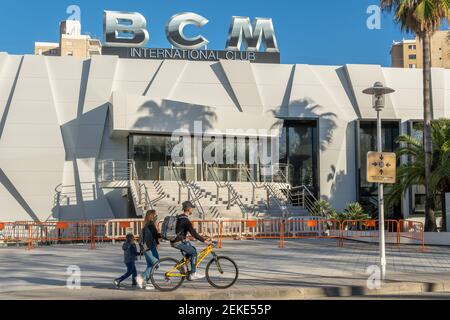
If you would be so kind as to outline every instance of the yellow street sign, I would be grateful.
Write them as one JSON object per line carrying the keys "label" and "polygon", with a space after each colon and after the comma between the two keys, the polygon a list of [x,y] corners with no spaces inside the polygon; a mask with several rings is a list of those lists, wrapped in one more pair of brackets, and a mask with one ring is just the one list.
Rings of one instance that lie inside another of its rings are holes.
{"label": "yellow street sign", "polygon": [[395,184],[396,180],[396,153],[389,153],[369,152],[367,156],[367,182],[372,183]]}

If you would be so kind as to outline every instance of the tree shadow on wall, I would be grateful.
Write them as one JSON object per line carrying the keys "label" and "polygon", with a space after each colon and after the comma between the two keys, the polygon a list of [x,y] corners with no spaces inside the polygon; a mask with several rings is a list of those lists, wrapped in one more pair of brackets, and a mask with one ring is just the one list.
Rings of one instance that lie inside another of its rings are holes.
{"label": "tree shadow on wall", "polygon": [[197,105],[169,100],[163,100],[159,103],[153,100],[145,102],[139,109],[139,112],[144,112],[148,115],[139,118],[134,125],[135,128],[146,129],[151,132],[171,133],[180,129],[187,130],[192,133],[195,127],[195,122],[202,122],[202,132],[212,128],[217,121],[217,116],[212,107]]}
{"label": "tree shadow on wall", "polygon": [[358,160],[355,154],[356,146],[356,140],[354,135],[356,123],[356,121],[353,121],[346,124],[346,133],[344,137],[345,141],[342,141],[341,145],[345,146],[345,150],[341,147],[340,152],[343,157],[345,152],[345,164],[340,164],[339,159],[335,159],[336,162],[330,165],[330,171],[327,177],[327,183],[332,184],[329,188],[329,195],[323,195],[322,198],[336,206],[336,210],[342,210],[350,203],[356,202],[358,201],[357,197],[359,185],[358,176],[358,167],[357,169]]}
{"label": "tree shadow on wall", "polygon": [[[108,203],[104,191],[99,184],[98,177],[99,157],[102,151],[104,139],[110,136],[109,115],[109,103],[104,103],[96,107],[89,111],[83,113],[80,106],[76,118],[62,125],[61,129],[65,151],[65,161],[72,164],[73,171],[71,173],[68,166],[66,169],[71,181],[71,182],[65,185],[59,185],[55,187],[52,211],[49,219],[69,220],[112,218],[109,213]],[[84,171],[89,172],[87,176]],[[90,174],[91,167],[93,172]]]}
{"label": "tree shadow on wall", "polygon": [[322,152],[326,149],[327,145],[333,142],[333,134],[337,126],[336,122],[337,116],[334,112],[324,112],[320,111],[325,108],[318,104],[311,98],[305,98],[303,99],[295,100],[280,107],[278,111],[273,112],[274,117],[282,119],[293,118],[301,120],[302,119],[318,119],[319,121],[318,127],[320,148]]}

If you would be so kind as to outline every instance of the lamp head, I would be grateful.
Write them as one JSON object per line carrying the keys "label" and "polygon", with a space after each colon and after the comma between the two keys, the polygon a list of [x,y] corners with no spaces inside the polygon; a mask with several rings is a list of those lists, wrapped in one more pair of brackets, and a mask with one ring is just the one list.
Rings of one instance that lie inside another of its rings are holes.
{"label": "lamp head", "polygon": [[384,85],[380,82],[376,82],[373,87],[363,90],[364,95],[365,94],[372,95],[373,99],[373,108],[377,111],[382,111],[382,110],[385,106],[385,95],[388,94],[395,92],[396,91],[388,87],[382,86]]}

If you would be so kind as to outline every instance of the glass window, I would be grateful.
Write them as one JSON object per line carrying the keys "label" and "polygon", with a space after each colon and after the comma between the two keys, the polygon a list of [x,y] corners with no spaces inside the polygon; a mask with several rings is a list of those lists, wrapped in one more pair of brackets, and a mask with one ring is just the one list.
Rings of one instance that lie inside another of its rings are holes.
{"label": "glass window", "polygon": [[285,127],[283,131],[280,143],[280,163],[288,164],[290,168],[290,181],[292,186],[298,186],[305,185],[314,193],[318,194],[318,155],[319,153],[317,135],[317,121],[285,121]]}
{"label": "glass window", "polygon": [[[284,181],[288,173],[290,182],[294,186],[306,185],[313,193],[318,193],[318,156],[317,121],[286,121],[279,141],[274,141],[270,138],[254,137],[237,137],[225,138],[217,144],[214,137],[210,138],[204,137],[202,143],[191,143],[192,158],[190,163],[184,165],[181,169],[183,179],[212,181],[212,179],[204,163],[214,164],[218,179],[225,181],[248,181],[248,174],[241,166],[248,168],[250,175],[257,181],[266,181],[268,165],[287,164],[289,169],[282,166],[278,177]],[[141,180],[176,180],[171,168],[172,158],[172,150],[180,142],[172,142],[170,136],[154,135],[132,135],[130,147],[131,157],[135,161],[138,174]],[[194,157],[199,153],[203,156],[203,161],[194,164]],[[273,154],[279,144],[279,159],[274,159]],[[194,148],[202,148],[201,152],[194,151]],[[185,157],[181,153],[179,157]]]}
{"label": "glass window", "polygon": [[[172,160],[172,150],[179,142],[173,142],[169,136],[148,136],[132,135],[132,146],[133,158],[136,164],[136,168],[139,178],[143,180],[173,180],[173,174],[170,169],[170,165]],[[184,156],[183,151],[181,151],[180,157]]]}
{"label": "glass window", "polygon": [[[374,217],[376,217],[378,213],[378,188],[377,184],[369,183],[367,181],[367,152],[376,150],[377,142],[377,134],[376,121],[360,121],[360,137],[359,135],[360,142],[359,159],[360,157],[360,167],[359,171],[360,175],[359,184],[360,203],[364,207],[366,211]],[[383,152],[395,152],[399,146],[396,141],[399,135],[399,122],[385,121],[382,125],[382,130]],[[401,216],[401,204],[386,209],[386,216],[392,218],[397,218]],[[385,196],[389,195],[392,187],[388,185],[385,185]]]}
{"label": "glass window", "polygon": [[[411,188],[412,204],[412,215],[417,214],[421,215],[425,213],[425,201],[426,195],[425,186],[421,185],[416,185]],[[410,121],[410,135],[412,136],[422,143],[423,139],[423,121]],[[439,194],[435,200],[435,211],[437,212],[441,211],[441,198]]]}

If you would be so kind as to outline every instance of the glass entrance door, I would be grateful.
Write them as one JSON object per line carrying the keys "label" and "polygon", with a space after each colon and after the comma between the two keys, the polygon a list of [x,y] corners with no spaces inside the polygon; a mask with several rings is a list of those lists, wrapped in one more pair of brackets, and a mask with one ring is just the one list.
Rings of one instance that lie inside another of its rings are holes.
{"label": "glass entrance door", "polygon": [[[170,136],[162,136],[154,135],[150,136],[138,135],[134,135],[130,137],[131,141],[131,153],[136,165],[136,169],[140,180],[172,181],[176,179],[173,170],[171,169],[172,157],[172,150],[179,142],[172,141]],[[196,168],[193,164],[189,166],[183,165],[179,171],[182,180],[196,180]]]}
{"label": "glass entrance door", "polygon": [[280,140],[280,163],[289,165],[290,174],[289,179],[292,186],[306,186],[313,193],[318,194],[318,157],[319,153],[317,125],[317,121],[285,121],[285,123]]}

